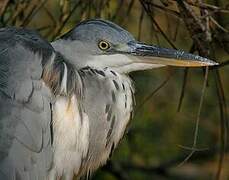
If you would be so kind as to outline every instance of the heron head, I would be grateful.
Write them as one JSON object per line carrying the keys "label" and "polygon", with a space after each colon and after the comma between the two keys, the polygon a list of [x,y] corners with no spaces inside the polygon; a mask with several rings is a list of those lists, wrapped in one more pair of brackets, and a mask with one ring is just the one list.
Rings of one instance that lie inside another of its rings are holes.
{"label": "heron head", "polygon": [[170,66],[195,67],[217,65],[216,62],[200,56],[173,49],[163,48],[153,45],[148,45],[144,43],[136,41],[130,33],[119,26],[109,21],[94,19],[96,20],[88,20],[82,22],[69,32],[53,43],[53,46],[63,54],[68,59],[75,63],[80,68],[87,66],[90,66],[96,68],[102,68],[109,67],[121,73],[127,73],[132,71],[148,69],[169,65]]}

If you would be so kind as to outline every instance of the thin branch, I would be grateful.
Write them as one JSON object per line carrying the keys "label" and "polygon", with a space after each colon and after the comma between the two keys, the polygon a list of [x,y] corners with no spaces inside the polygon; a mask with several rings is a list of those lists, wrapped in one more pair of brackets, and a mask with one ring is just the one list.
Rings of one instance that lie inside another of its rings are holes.
{"label": "thin branch", "polygon": [[[188,71],[189,68],[185,68],[183,79],[182,88],[181,92],[178,106],[177,111],[178,112],[180,112],[184,96],[187,83]],[[192,53],[195,51],[195,46],[193,43],[189,52]]]}
{"label": "thin branch", "polygon": [[224,159],[225,153],[227,149],[228,130],[228,120],[227,107],[226,100],[224,94],[223,86],[221,80],[220,75],[218,70],[216,70],[215,73],[215,80],[218,98],[220,114],[220,125],[221,129],[220,134],[220,139],[221,143],[220,150],[220,155],[219,160],[218,167],[216,175],[216,179],[218,179],[219,180],[221,175]]}
{"label": "thin branch", "polygon": [[180,95],[179,101],[178,105],[177,112],[180,112],[184,96],[186,88],[187,82],[188,72],[189,68],[185,68],[184,73],[183,79],[182,88]]}
{"label": "thin branch", "polygon": [[2,17],[2,16],[5,12],[8,6],[9,2],[9,0],[2,0],[0,3],[0,17]]}
{"label": "thin branch", "polygon": [[111,21],[115,21],[116,17],[118,17],[118,15],[123,6],[124,1],[123,0],[119,0],[118,5],[111,19]]}
{"label": "thin branch", "polygon": [[227,33],[229,33],[229,30],[228,30],[221,25],[211,16],[210,17],[211,22],[215,24],[218,28]]}
{"label": "thin branch", "polygon": [[184,161],[180,163],[180,166],[187,162],[196,151],[197,147],[196,148],[197,144],[197,141],[199,129],[200,116],[203,104],[204,97],[207,84],[208,76],[208,72],[209,70],[207,66],[206,68],[204,80],[204,83],[203,84],[201,96],[198,110],[197,116],[195,129],[194,136],[193,144],[191,148],[190,147],[191,151],[190,154],[183,160]]}
{"label": "thin branch", "polygon": [[141,38],[142,22],[143,22],[144,14],[144,8],[142,7],[141,13],[139,19],[138,33],[138,40],[142,39]]}
{"label": "thin branch", "polygon": [[176,47],[172,42],[167,36],[156,21],[152,16],[149,9],[148,8],[145,3],[144,0],[140,0],[140,1],[146,12],[150,18],[154,25],[155,25],[162,35],[171,46],[172,48],[177,49]]}
{"label": "thin branch", "polygon": [[135,0],[131,0],[131,2],[130,2],[128,7],[127,10],[126,16],[129,16],[130,13],[134,4]]}
{"label": "thin branch", "polygon": [[159,90],[165,86],[172,76],[173,76],[174,72],[171,73],[170,71],[167,77],[166,77],[164,81],[162,81],[162,83],[152,92],[137,106],[139,107],[136,107],[136,114],[138,113],[140,109],[144,106],[144,104],[152,98]]}
{"label": "thin branch", "polygon": [[83,1],[79,0],[74,6],[73,8],[68,15],[61,24],[55,33],[54,32],[53,39],[60,34],[60,33],[66,24],[73,14],[77,8],[82,2]]}
{"label": "thin branch", "polygon": [[35,5],[33,8],[24,20],[24,22],[22,24],[23,27],[27,26],[33,18],[40,10],[45,4],[46,2],[47,4],[47,0],[42,0],[44,1],[41,1],[39,5]]}
{"label": "thin branch", "polygon": [[[185,1],[186,3],[192,6],[194,6],[202,9],[213,10],[218,13],[218,12],[223,13],[229,13],[229,9],[223,8],[209,4],[205,3],[199,3],[191,1]],[[171,0],[176,2],[178,0]]]}
{"label": "thin branch", "polygon": [[163,11],[164,12],[168,13],[177,17],[180,18],[180,13],[174,10],[169,9],[163,6],[161,6],[152,2],[147,2],[149,5],[153,7]]}

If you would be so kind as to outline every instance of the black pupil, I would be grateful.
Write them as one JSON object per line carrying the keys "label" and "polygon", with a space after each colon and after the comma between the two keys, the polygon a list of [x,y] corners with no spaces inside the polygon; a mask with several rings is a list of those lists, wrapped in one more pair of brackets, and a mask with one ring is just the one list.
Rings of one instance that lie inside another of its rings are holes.
{"label": "black pupil", "polygon": [[101,45],[102,48],[107,48],[107,44],[104,42],[102,42]]}

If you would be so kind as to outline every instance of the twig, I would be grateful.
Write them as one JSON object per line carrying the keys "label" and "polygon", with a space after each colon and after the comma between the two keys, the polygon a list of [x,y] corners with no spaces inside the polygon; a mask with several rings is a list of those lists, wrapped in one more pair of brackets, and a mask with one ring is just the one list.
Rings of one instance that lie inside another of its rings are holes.
{"label": "twig", "polygon": [[228,30],[222,26],[211,16],[210,15],[210,19],[218,28],[227,33],[229,33],[229,30]]}
{"label": "twig", "polygon": [[147,2],[150,6],[154,7],[165,12],[175,16],[179,18],[180,18],[180,13],[174,10],[169,9],[163,6],[161,6],[152,2]]}
{"label": "twig", "polygon": [[[179,101],[178,105],[177,112],[180,112],[183,100],[186,87],[187,83],[188,72],[189,68],[185,68],[184,72],[183,81],[182,88]],[[195,51],[195,46],[193,43],[189,52],[192,53]]]}
{"label": "twig", "polygon": [[126,16],[129,16],[130,13],[134,4],[135,0],[131,0],[131,2],[130,2],[128,7],[127,10]]}
{"label": "twig", "polygon": [[225,154],[227,146],[228,132],[228,122],[227,107],[226,100],[224,94],[223,86],[221,80],[220,75],[218,70],[215,70],[215,81],[217,89],[218,100],[219,104],[220,116],[220,125],[221,129],[220,134],[220,142],[221,140],[220,153],[219,162],[216,174],[216,179],[219,180],[221,175],[224,159]]}
{"label": "twig", "polygon": [[9,0],[4,0],[0,2],[0,17],[2,17],[2,16],[5,12],[9,3]]}
{"label": "twig", "polygon": [[197,147],[196,148],[197,144],[197,141],[199,129],[200,116],[203,104],[204,97],[207,84],[208,76],[208,72],[209,70],[207,66],[206,69],[205,74],[204,81],[202,89],[201,97],[198,110],[197,116],[195,129],[194,136],[193,144],[191,148],[190,147],[191,151],[190,154],[182,161],[184,162],[181,162],[179,166],[180,166],[187,162],[190,158],[196,151]]}
{"label": "twig", "polygon": [[152,92],[137,106],[139,107],[136,107],[136,114],[138,113],[142,106],[144,106],[144,104],[156,94],[159,90],[165,86],[172,76],[173,76],[174,72],[171,73],[170,71],[167,77],[166,77],[164,81],[162,81],[162,83]]}
{"label": "twig", "polygon": [[179,101],[178,105],[177,112],[180,112],[184,96],[187,83],[188,72],[189,68],[185,68],[184,73],[183,79],[182,88],[180,95]]}
{"label": "twig", "polygon": [[116,9],[114,14],[113,15],[111,19],[113,21],[115,21],[116,17],[118,17],[118,15],[123,6],[124,1],[123,0],[119,0],[118,5]]}
{"label": "twig", "polygon": [[171,46],[175,49],[178,49],[176,47],[172,42],[167,36],[156,21],[155,20],[150,13],[150,12],[145,4],[144,0],[140,0],[141,3],[147,13],[154,25],[155,25],[162,35]]}
{"label": "twig", "polygon": [[74,6],[73,8],[68,15],[64,20],[55,33],[54,32],[53,39],[60,34],[60,33],[70,18],[77,8],[82,2],[83,1],[79,0]]}
{"label": "twig", "polygon": [[[193,6],[203,9],[214,10],[216,12],[225,13],[229,13],[229,9],[221,8],[220,7],[205,3],[195,3],[192,1],[184,1],[187,3],[192,6]],[[171,0],[174,1],[178,1],[176,0]]]}
{"label": "twig", "polygon": [[35,5],[28,15],[27,15],[22,24],[23,27],[27,26],[35,15],[38,13],[40,9],[44,6],[47,1],[48,0],[45,0],[41,1],[39,5],[38,4],[38,8],[37,5]]}
{"label": "twig", "polygon": [[138,31],[138,40],[142,39],[141,38],[142,22],[143,22],[144,14],[144,9],[142,6],[141,14],[139,18],[139,22]]}

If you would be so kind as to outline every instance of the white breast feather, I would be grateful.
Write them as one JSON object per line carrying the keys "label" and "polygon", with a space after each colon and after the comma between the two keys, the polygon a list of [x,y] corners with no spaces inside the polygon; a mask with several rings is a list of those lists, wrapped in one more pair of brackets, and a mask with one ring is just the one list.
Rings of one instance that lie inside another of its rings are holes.
{"label": "white breast feather", "polygon": [[74,94],[70,99],[65,97],[61,97],[57,98],[53,108],[53,121],[54,139],[53,143],[54,151],[54,166],[50,177],[54,178],[63,176],[67,179],[71,179],[73,177],[73,173],[77,174],[80,168],[82,159],[85,157],[88,151],[89,137],[89,124],[87,115],[83,113],[83,117],[80,116],[79,108],[77,100]]}

